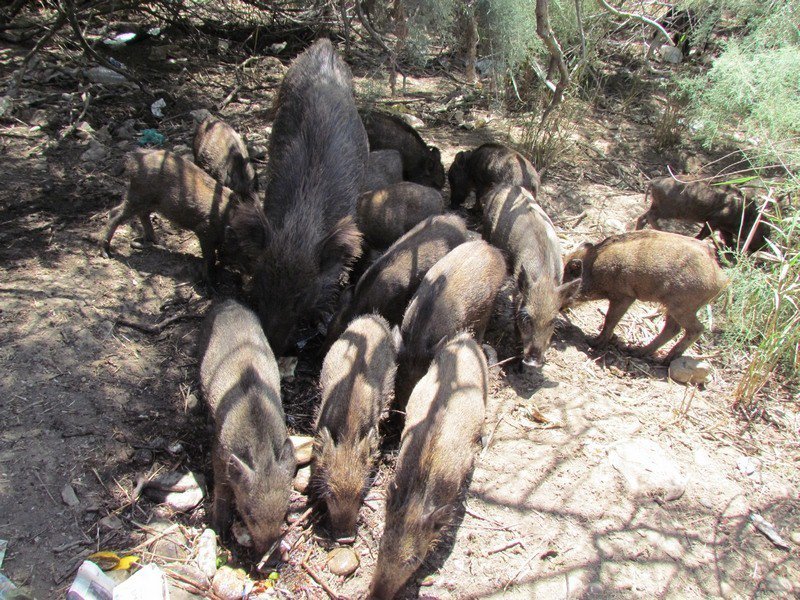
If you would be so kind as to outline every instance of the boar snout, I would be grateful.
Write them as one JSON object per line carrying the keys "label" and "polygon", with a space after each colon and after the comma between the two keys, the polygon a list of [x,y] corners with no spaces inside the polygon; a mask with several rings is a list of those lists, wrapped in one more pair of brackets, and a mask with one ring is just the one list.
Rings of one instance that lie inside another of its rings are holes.
{"label": "boar snout", "polygon": [[539,369],[543,367],[545,362],[543,357],[539,356],[527,356],[523,358],[522,364],[526,367]]}

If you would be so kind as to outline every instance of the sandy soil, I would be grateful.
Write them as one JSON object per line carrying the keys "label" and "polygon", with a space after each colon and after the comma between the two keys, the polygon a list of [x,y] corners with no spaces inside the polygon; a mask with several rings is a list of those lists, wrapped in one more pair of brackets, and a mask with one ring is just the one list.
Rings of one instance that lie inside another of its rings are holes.
{"label": "sandy soil", "polygon": [[[189,514],[173,515],[145,501],[133,505],[131,494],[139,477],[188,468],[210,477],[209,434],[196,380],[195,331],[210,301],[199,281],[199,249],[194,236],[155,218],[163,248],[136,249],[130,244],[140,233],[126,225],[117,230],[112,259],[101,259],[95,240],[123,189],[122,158],[135,144],[116,133],[126,119],[135,119],[136,130],[157,126],[173,149],[189,144],[194,126],[188,110],[212,107],[225,98],[239,76],[249,85],[220,113],[253,142],[266,145],[267,113],[279,75],[255,62],[243,76],[217,56],[165,73],[146,63],[140,67],[168,91],[167,117],[157,124],[142,93],[91,88],[57,66],[57,57],[48,56],[32,70],[22,107],[1,122],[0,200],[0,538],[10,540],[2,571],[19,585],[30,585],[38,598],[62,597],[80,561],[93,550],[131,550],[149,539],[152,519],[166,519],[195,534],[206,525],[208,502]],[[605,306],[594,302],[564,314],[542,374],[521,374],[509,365],[493,369],[485,439],[457,526],[443,542],[403,597],[614,598],[784,597],[800,593],[797,406],[776,388],[772,402],[786,415],[785,427],[739,420],[729,408],[741,361],[718,351],[713,330],[692,353],[712,357],[714,377],[703,389],[687,388],[668,380],[665,367],[630,357],[623,349],[591,350],[586,339],[598,332]],[[623,230],[645,209],[642,192],[647,177],[683,168],[696,151],[655,151],[652,136],[655,108],[645,88],[622,95],[601,90],[605,109],[576,108],[564,157],[545,172],[542,203],[560,229],[565,247]],[[365,590],[375,562],[382,527],[383,498],[396,450],[389,448],[362,516],[356,548],[362,564],[353,577],[341,582],[324,569],[330,543],[319,529],[309,529],[281,572],[280,594],[286,597],[325,597],[299,564],[303,558],[341,596],[356,597]],[[518,122],[497,118],[475,131],[451,124],[455,83],[444,77],[410,79],[403,106],[425,119],[424,137],[440,147],[447,167],[457,151],[518,131]],[[653,441],[685,478],[685,493],[675,501],[633,494],[609,460],[616,444],[632,439]],[[316,393],[313,385],[320,361],[311,342],[301,357],[297,380],[283,389],[290,423],[296,431],[307,431]],[[659,323],[652,306],[635,305],[616,332],[622,341],[638,345],[656,333]],[[486,338],[502,359],[515,353],[507,288]],[[753,511],[772,523],[791,545],[789,552],[777,548],[748,522]],[[81,90],[94,94],[84,118],[96,133],[60,135],[82,111]],[[154,335],[119,324],[118,318],[150,324],[179,315],[186,317]],[[92,138],[108,151],[100,160],[82,160]],[[72,485],[80,504],[68,508],[61,496],[65,485]],[[3,76],[9,76],[9,61],[20,50],[4,48]],[[362,93],[386,87],[359,79]],[[303,498],[297,497],[294,513],[303,512]],[[221,290],[235,289],[233,276]],[[233,547],[233,559],[247,556]]]}

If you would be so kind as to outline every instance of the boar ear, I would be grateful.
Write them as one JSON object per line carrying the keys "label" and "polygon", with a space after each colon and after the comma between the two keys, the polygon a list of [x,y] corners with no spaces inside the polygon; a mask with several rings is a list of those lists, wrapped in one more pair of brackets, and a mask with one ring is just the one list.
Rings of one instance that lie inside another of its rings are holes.
{"label": "boar ear", "polygon": [[293,474],[296,469],[296,460],[294,448],[291,439],[287,437],[280,451],[278,458],[279,464],[287,471]]}
{"label": "boar ear", "polygon": [[362,252],[362,234],[358,229],[352,215],[348,215],[338,221],[329,235],[322,243],[320,250],[320,270],[324,272],[332,269],[337,269],[343,263],[351,263],[360,257]]}
{"label": "boar ear", "polygon": [[452,510],[448,504],[434,509],[428,512],[424,517],[427,523],[436,530],[439,530],[446,526],[450,521]]}
{"label": "boar ear", "polygon": [[230,457],[228,464],[228,474],[231,480],[234,485],[242,486],[246,489],[251,489],[255,481],[255,474],[252,468],[247,465],[239,456],[232,454]]}
{"label": "boar ear", "polygon": [[428,149],[429,154],[428,158],[430,170],[434,170],[441,161],[441,154],[438,148],[429,146]]}
{"label": "boar ear", "polygon": [[269,225],[263,210],[257,202],[248,202],[240,204],[235,208],[229,224],[225,230],[225,242],[226,252],[242,253],[249,261],[255,261],[269,243]]}
{"label": "boar ear", "polygon": [[529,292],[531,285],[531,281],[526,269],[523,265],[518,272],[517,279],[517,286],[522,295],[525,296]]}
{"label": "boar ear", "polygon": [[578,278],[563,284],[556,289],[559,295],[561,308],[565,307],[573,301],[577,295],[580,289],[582,281],[579,276]]}
{"label": "boar ear", "polygon": [[578,280],[582,277],[583,269],[583,260],[575,258],[568,261],[564,269],[564,278],[567,280]]}

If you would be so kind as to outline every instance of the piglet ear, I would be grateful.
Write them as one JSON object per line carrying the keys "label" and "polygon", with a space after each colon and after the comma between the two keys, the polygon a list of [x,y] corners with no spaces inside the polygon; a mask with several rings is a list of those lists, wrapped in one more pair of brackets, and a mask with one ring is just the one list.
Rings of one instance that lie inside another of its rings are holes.
{"label": "piglet ear", "polygon": [[560,300],[561,308],[568,306],[577,296],[582,282],[579,275],[576,279],[563,284],[557,288]]}
{"label": "piglet ear", "polygon": [[452,510],[451,506],[445,505],[434,509],[428,512],[424,517],[427,523],[436,530],[439,530],[446,526],[451,520]]}
{"label": "piglet ear", "polygon": [[296,471],[296,466],[297,464],[294,447],[290,438],[287,437],[280,450],[280,452],[277,458],[280,466],[286,471],[292,474]]}
{"label": "piglet ear", "polygon": [[527,295],[527,294],[530,289],[531,285],[531,281],[526,269],[523,265],[519,271],[517,277],[517,286],[520,292],[523,296]]}
{"label": "piglet ear", "polygon": [[234,485],[240,486],[246,489],[252,489],[255,481],[255,474],[252,468],[245,463],[238,455],[232,454],[228,463],[228,474],[231,481]]}
{"label": "piglet ear", "polygon": [[320,269],[323,273],[331,269],[338,269],[342,265],[349,265],[361,256],[362,250],[362,241],[363,237],[357,226],[353,215],[348,215],[338,221],[329,235],[323,241],[320,250]]}

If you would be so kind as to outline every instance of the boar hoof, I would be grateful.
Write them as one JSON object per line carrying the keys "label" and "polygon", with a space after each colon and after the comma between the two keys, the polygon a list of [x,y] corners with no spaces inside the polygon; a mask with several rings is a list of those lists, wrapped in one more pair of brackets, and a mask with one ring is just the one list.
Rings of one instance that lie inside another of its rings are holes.
{"label": "boar hoof", "polygon": [[588,343],[590,347],[598,349],[602,349],[608,346],[610,340],[602,337],[601,335],[597,337],[588,339]]}

